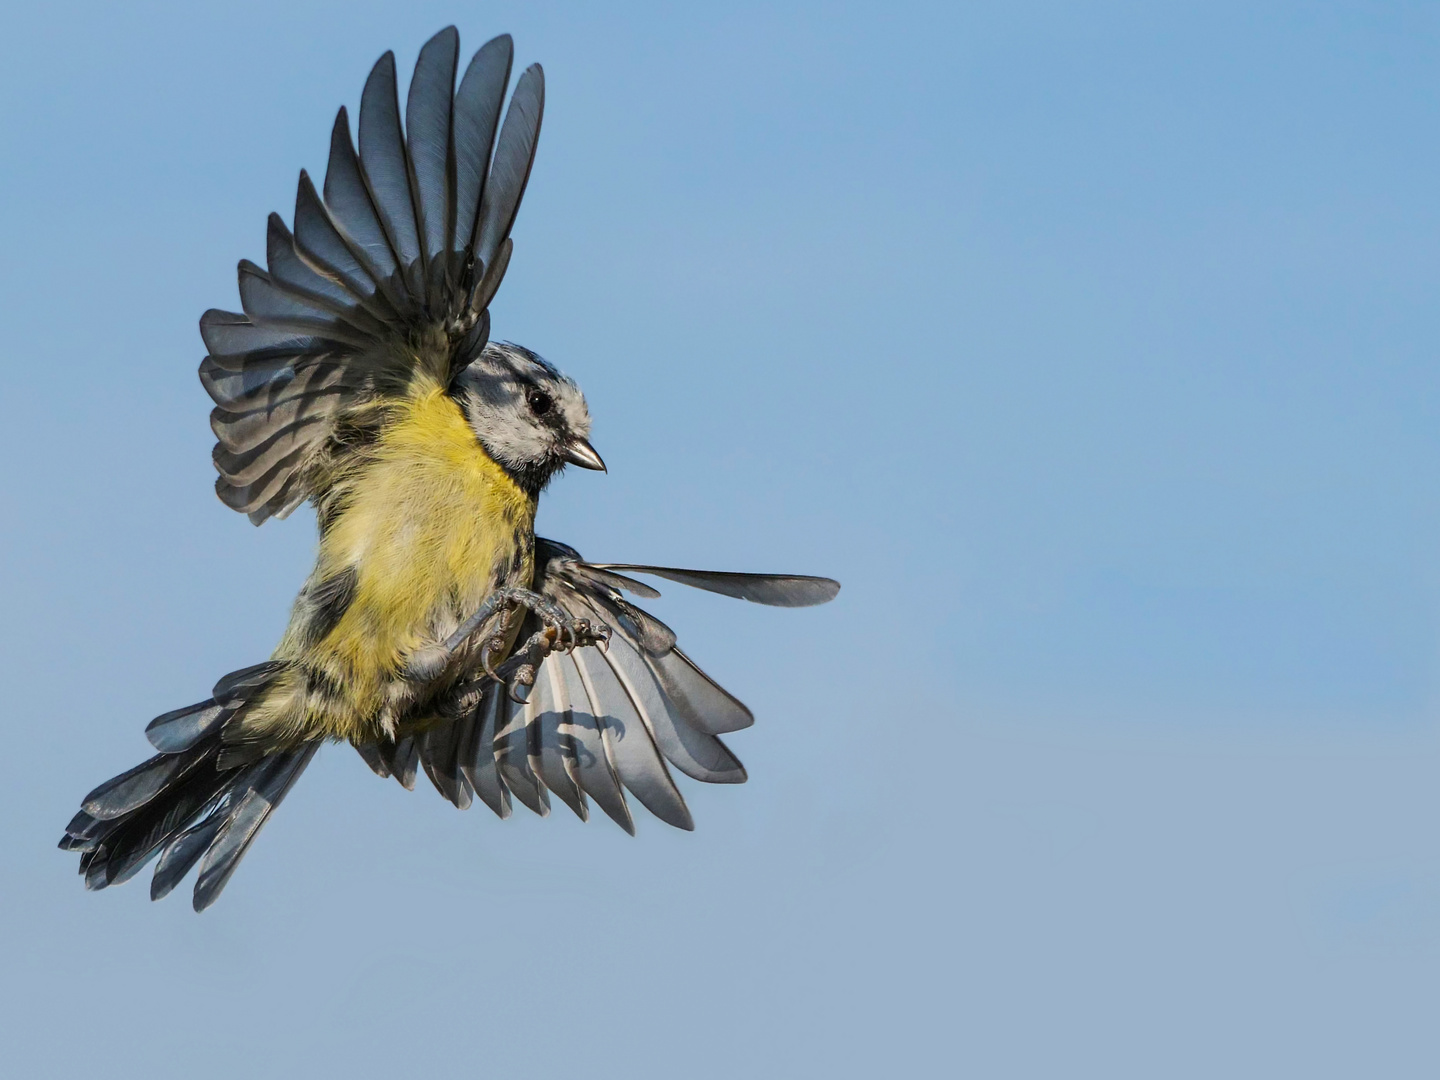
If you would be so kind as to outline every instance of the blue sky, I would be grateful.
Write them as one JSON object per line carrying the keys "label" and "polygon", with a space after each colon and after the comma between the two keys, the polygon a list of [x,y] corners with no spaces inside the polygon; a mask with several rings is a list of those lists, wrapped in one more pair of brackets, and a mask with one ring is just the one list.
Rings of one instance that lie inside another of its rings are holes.
{"label": "blue sky", "polygon": [[[11,768],[0,790],[3,1042],[15,1076],[395,1076],[410,1070],[605,1076],[1431,1077],[1440,1063],[1440,784],[1439,486],[1440,11],[1421,4],[626,4],[261,3],[31,6],[9,11],[0,86],[0,312],[6,330],[0,666]],[[323,169],[330,122],[386,47],[407,71],[425,38],[454,21],[467,52],[502,30],[548,71],[545,131],[493,325],[573,374],[588,394],[609,473],[566,476],[545,497],[539,528],[596,559],[833,574],[846,588],[829,608],[773,611],[671,587],[655,606],[690,653],[755,710],[758,724],[730,741],[752,775],[744,788],[686,787],[699,829],[683,835],[646,816],[633,840],[605,821],[493,817],[376,780],[348,749],[323,750],[213,909],[197,919],[182,896],[152,906],[143,883],[87,895],[53,842],[86,789],[144,756],[143,723],[270,652],[314,549],[309,513],[256,530],[214,499],[196,318],[207,306],[235,307],[234,262],[262,255],[265,213],[291,210],[298,168]]]}

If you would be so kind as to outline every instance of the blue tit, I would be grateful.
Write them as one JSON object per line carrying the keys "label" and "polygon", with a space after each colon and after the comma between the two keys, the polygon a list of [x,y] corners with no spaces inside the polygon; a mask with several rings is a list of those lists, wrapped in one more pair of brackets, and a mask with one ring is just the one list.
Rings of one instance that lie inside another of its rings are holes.
{"label": "blue tit", "polygon": [[344,107],[336,118],[322,190],[301,172],[292,227],[270,215],[265,266],[239,263],[240,313],[212,310],[202,315],[202,383],[212,399],[218,496],[257,525],[311,503],[320,529],[316,562],[271,659],[222,677],[205,701],[158,716],[146,729],[157,755],[89,792],[59,846],[80,853],[80,872],[92,890],[125,881],[158,855],[151,896],[164,896],[198,865],[193,904],[198,911],[215,901],[258,831],[324,742],[350,743],[374,771],[411,787],[421,767],[442,795],[463,809],[477,796],[503,819],[516,799],[543,816],[553,794],[585,820],[591,800],[627,831],[635,830],[627,793],[671,826],[694,827],[671,770],[710,783],[741,783],[746,772],[718,736],[750,725],[752,714],[682,653],[671,630],[623,596],[657,597],[635,572],[773,606],[801,606],[828,601],[840,586],[822,577],[722,573],[584,561],[573,548],[534,536],[537,499],[565,466],[603,471],[584,395],[573,381],[530,349],[491,340],[489,307],[510,262],[512,226],[531,170],[543,113],[545,80],[538,64],[522,73],[500,122],[514,54],[508,34],[486,43],[460,74],[458,34],[451,26],[422,48],[401,115],[393,54],[376,62],[362,94],[357,153]]}

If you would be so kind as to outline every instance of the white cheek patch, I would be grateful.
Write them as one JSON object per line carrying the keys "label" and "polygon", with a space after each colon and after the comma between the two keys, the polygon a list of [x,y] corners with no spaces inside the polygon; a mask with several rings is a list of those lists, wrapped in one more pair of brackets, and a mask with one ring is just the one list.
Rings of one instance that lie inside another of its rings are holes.
{"label": "white cheek patch", "polygon": [[[493,342],[467,371],[466,411],[472,427],[488,452],[501,464],[513,470],[549,463],[560,465],[565,435],[588,437],[591,423],[585,399],[576,385],[534,354],[511,345]],[[531,385],[550,395],[555,412],[542,420],[533,413],[526,396]]]}
{"label": "white cheek patch", "polygon": [[519,412],[514,405],[504,406],[471,397],[469,409],[471,424],[485,447],[501,464],[517,469],[544,459],[551,453],[553,440],[549,432],[536,426],[523,405],[524,413]]}

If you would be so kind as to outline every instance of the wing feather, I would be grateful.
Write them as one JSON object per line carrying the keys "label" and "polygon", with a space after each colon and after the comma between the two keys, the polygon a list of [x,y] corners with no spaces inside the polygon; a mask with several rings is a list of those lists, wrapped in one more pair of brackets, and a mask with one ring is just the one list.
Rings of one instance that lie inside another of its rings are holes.
{"label": "wing feather", "polygon": [[509,37],[495,38],[475,54],[457,90],[458,37],[452,26],[424,45],[409,88],[403,127],[393,53],[386,53],[373,67],[363,90],[356,151],[346,110],[339,110],[331,134],[323,200],[306,172],[299,174],[292,231],[275,215],[268,221],[265,270],[243,260],[237,272],[243,314],[213,310],[202,316],[201,329],[209,354],[202,363],[201,381],[215,403],[217,492],[226,504],[261,522],[324,492],[356,447],[337,433],[346,420],[381,397],[406,394],[419,376],[446,381],[486,345],[489,327],[488,305],[504,274],[512,247],[508,235],[533,162],[543,104],[543,75],[537,65],[524,73],[502,125],[498,124],[514,52]]}
{"label": "wing feather", "polygon": [[287,494],[295,472],[313,452],[312,446],[308,445],[296,449],[280,459],[259,479],[249,484],[237,485],[229,483],[223,476],[217,479],[216,488],[217,494],[226,505],[252,516],[260,515],[261,520],[271,516],[284,516],[281,510],[288,505]]}
{"label": "wing feather", "polygon": [[341,313],[332,309],[321,300],[281,286],[265,271],[247,260],[242,260],[238,270],[239,290],[243,311],[253,321],[288,327],[303,332],[321,332],[362,352],[376,343],[373,327],[365,324],[357,311]]}
{"label": "wing feather", "polygon": [[502,819],[508,818],[512,812],[510,793],[500,776],[496,761],[494,745],[504,706],[504,695],[501,688],[492,683],[486,689],[479,704],[475,708],[475,721],[473,725],[473,741],[462,748],[460,755],[460,768],[476,794]]}
{"label": "wing feather", "polygon": [[387,757],[381,752],[377,742],[366,742],[362,743],[351,743],[373,773],[383,779],[388,778],[392,775]]}
{"label": "wing feather", "polygon": [[[298,181],[294,217],[294,244],[298,255],[320,273],[341,285],[349,295],[351,303],[370,300],[376,296],[380,275],[359,245],[345,236],[316,191],[308,172],[302,170]],[[380,318],[393,314],[393,305],[377,306]]]}
{"label": "wing feather", "polygon": [[513,42],[509,34],[494,38],[477,51],[467,68],[456,95],[453,114],[455,158],[455,218],[450,250],[459,256],[471,249],[478,212],[513,61]]}
{"label": "wing feather", "polygon": [[666,760],[688,776],[701,781],[713,783],[743,783],[747,777],[743,766],[720,739],[691,724],[683,712],[665,692],[645,658],[624,635],[615,635],[603,657],[625,688]]}
{"label": "wing feather", "polygon": [[633,820],[604,738],[601,717],[604,711],[592,702],[590,691],[580,673],[573,653],[555,653],[546,659],[545,666],[552,666],[561,678],[569,705],[569,732],[576,755],[576,781],[579,788],[599,805],[605,813],[631,835],[635,832]]}
{"label": "wing feather", "polygon": [[244,314],[212,309],[204,314],[200,322],[201,335],[209,351],[208,361],[226,370],[241,371],[247,363],[266,359],[302,357],[344,348],[341,344],[315,335],[294,332],[286,327],[257,324]]}
{"label": "wing feather", "polygon": [[453,208],[451,119],[459,41],[455,27],[450,26],[437,33],[422,47],[409,88],[406,109],[406,145],[411,164],[423,257],[427,267],[442,254],[448,254]]}
{"label": "wing feather", "polygon": [[388,50],[374,65],[363,90],[359,129],[359,157],[370,194],[402,273],[414,281],[412,268],[419,262],[421,255],[410,182],[410,172],[401,125],[394,54]]}
{"label": "wing feather", "polygon": [[210,355],[203,360],[199,372],[202,385],[216,403],[228,405],[240,399],[258,397],[264,393],[281,391],[304,367],[342,359],[324,354],[300,356],[289,354],[256,353],[250,358],[231,363],[235,358]]}
{"label": "wing feather", "polygon": [[612,670],[594,649],[582,649],[574,653],[574,661],[588,692],[593,711],[599,723],[607,754],[620,781],[649,810],[668,824],[689,831],[695,828],[691,816],[633,703]]}
{"label": "wing feather", "polygon": [[[296,365],[258,365],[237,373],[212,368],[202,372],[202,383],[220,407],[212,414],[212,429],[230,452],[241,452],[268,440],[281,427],[311,415],[321,399],[364,389],[365,379],[341,360],[328,357],[315,357]],[[293,417],[279,414],[282,408],[297,410]]]}
{"label": "wing feather", "polygon": [[497,727],[493,743],[494,760],[500,776],[509,790],[526,806],[540,816],[548,816],[550,808],[547,790],[532,771],[529,761],[529,729],[536,716],[533,701],[522,705],[511,700],[506,693],[499,694],[500,707]]}
{"label": "wing feather", "polygon": [[569,729],[571,722],[569,710],[561,706],[563,687],[557,689],[558,674],[550,665],[542,664],[533,689],[534,719],[529,728],[529,762],[532,772],[582,820],[588,820],[588,811],[583,793],[573,780],[573,767],[567,763],[567,757],[573,758],[574,752]]}
{"label": "wing feather", "polygon": [[754,716],[747,707],[708,676],[677,647],[661,657],[647,657],[647,663],[679,715],[697,730],[713,735],[723,734],[747,728],[754,723]]}
{"label": "wing feather", "polygon": [[413,790],[414,788],[418,758],[418,749],[414,736],[404,736],[394,744],[389,763],[393,777],[407,790]]}
{"label": "wing feather", "polygon": [[[706,675],[676,646],[673,631],[640,609],[624,601],[615,591],[600,587],[562,560],[551,561],[553,579],[545,582],[545,591],[568,605],[577,604],[627,637],[662,691],[670,713],[699,733],[717,735],[749,727],[754,719],[750,710]],[[537,553],[541,553],[554,542],[537,540]]]}
{"label": "wing feather", "polygon": [[332,222],[354,246],[377,283],[383,284],[396,276],[398,271],[396,256],[372,201],[351,136],[347,110],[342,106],[338,112],[332,132],[331,147],[324,183],[323,200],[331,215]]}
{"label": "wing feather", "polygon": [[474,257],[480,265],[489,268],[511,228],[530,174],[543,117],[544,97],[543,69],[536,63],[525,70],[517,84],[502,126],[490,171],[481,200]]}
{"label": "wing feather", "polygon": [[342,283],[336,275],[317,270],[312,261],[308,262],[297,253],[294,237],[278,214],[272,213],[267,221],[267,270],[272,278],[283,286],[320,297],[341,311],[356,305],[357,298],[347,283]]}
{"label": "wing feather", "polygon": [[345,388],[327,385],[327,380],[338,373],[317,366],[304,373],[307,389],[277,396],[276,400],[239,412],[217,409],[212,412],[211,427],[225,450],[233,454],[241,453],[264,444],[275,435],[292,426],[326,418],[338,407]]}
{"label": "wing feather", "polygon": [[841,585],[833,579],[803,575],[760,574],[694,570],[633,564],[594,564],[600,569],[614,571],[630,571],[658,576],[697,588],[769,606],[802,607],[826,603],[838,594]]}
{"label": "wing feather", "polygon": [[222,473],[227,484],[233,487],[247,487],[269,475],[274,469],[298,453],[308,453],[325,434],[321,424],[327,417],[323,415],[315,415],[281,430],[258,446],[238,454],[232,453],[217,444],[214,455],[215,464]]}
{"label": "wing feather", "polygon": [[[652,656],[595,595],[574,594],[574,602],[591,618],[610,623],[615,631],[608,647],[601,655],[623,687],[665,759],[687,775],[709,783],[743,783],[747,775],[739,761],[709,728],[729,717],[732,723],[744,719],[743,727],[753,722],[753,716],[736,700],[706,678],[705,682],[721,695],[719,701],[702,699],[703,712],[692,703],[698,692],[677,699],[668,692],[657,668],[664,667],[664,657]],[[666,657],[678,651],[672,646]]]}
{"label": "wing feather", "polygon": [[462,735],[459,722],[437,724],[427,729],[417,740],[421,765],[437,791],[460,810],[468,809],[471,803],[471,790],[468,783],[460,773],[458,763],[458,741]]}
{"label": "wing feather", "polygon": [[[621,786],[664,821],[681,828],[693,828],[692,818],[669,772],[670,765],[692,778],[713,783],[743,783],[747,776],[742,764],[717,736],[750,726],[755,719],[749,709],[715,682],[678,647],[672,629],[623,598],[622,592],[655,598],[656,590],[621,571],[651,574],[727,595],[775,606],[803,606],[832,599],[840,587],[831,579],[800,575],[738,574],[619,563],[587,564],[573,548],[537,536],[534,587],[563,606],[572,616],[602,620],[614,630],[607,651],[590,648],[548,656],[541,669],[545,696],[536,698],[554,709],[561,721],[555,725],[557,757],[564,746],[557,738],[568,731],[573,742],[575,785],[625,828],[632,829]],[[543,742],[539,770],[547,782],[555,766],[545,759]]]}

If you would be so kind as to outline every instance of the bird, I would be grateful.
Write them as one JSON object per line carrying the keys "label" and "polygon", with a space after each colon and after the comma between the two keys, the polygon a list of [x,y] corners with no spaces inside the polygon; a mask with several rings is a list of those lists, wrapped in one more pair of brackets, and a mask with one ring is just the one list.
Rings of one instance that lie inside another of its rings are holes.
{"label": "bird", "polygon": [[537,499],[566,466],[603,472],[586,400],[576,382],[530,348],[490,338],[490,307],[511,260],[513,223],[531,172],[544,110],[544,72],[538,63],[524,69],[508,98],[515,49],[509,34],[487,41],[460,72],[459,35],[452,25],[421,48],[402,112],[393,51],[376,61],[362,89],[356,146],[345,107],[336,115],[322,186],[301,170],[291,226],[275,213],[268,218],[265,268],[243,259],[237,268],[241,312],[205,311],[200,380],[211,398],[217,495],[256,526],[312,504],[319,531],[317,557],[271,658],[223,676],[205,700],[155,717],[145,731],[156,754],[86,794],[58,846],[79,854],[79,870],[90,890],[123,883],[155,859],[150,896],[165,897],[197,866],[192,905],[199,912],[215,902],[264,824],[323,744],[350,744],[373,771],[412,789],[420,769],[443,797],[464,810],[477,798],[503,819],[517,802],[543,817],[556,797],[584,821],[592,803],[633,836],[636,822],[627,794],[669,826],[695,827],[672,770],[706,783],[743,783],[746,770],[718,736],[750,726],[754,715],[683,652],[672,629],[627,598],[659,596],[638,574],[766,605],[800,608],[834,599],[839,582],[811,575],[735,573],[585,560],[572,546],[534,535]]}

